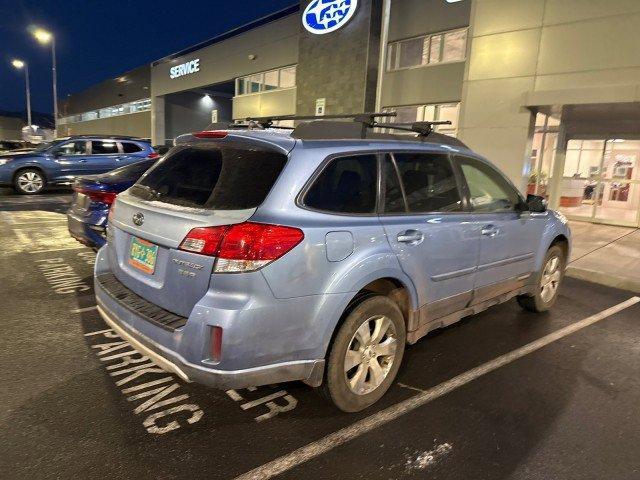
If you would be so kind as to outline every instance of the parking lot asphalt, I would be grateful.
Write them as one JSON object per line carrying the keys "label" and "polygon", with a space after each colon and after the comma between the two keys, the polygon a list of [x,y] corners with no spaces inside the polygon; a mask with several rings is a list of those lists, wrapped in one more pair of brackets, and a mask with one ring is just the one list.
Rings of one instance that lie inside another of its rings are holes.
{"label": "parking lot asphalt", "polygon": [[524,313],[514,300],[431,334],[409,349],[396,382],[378,406],[357,414],[344,414],[327,405],[311,388],[295,383],[224,392],[184,382],[149,363],[110,331],[95,310],[91,272],[94,253],[68,237],[64,213],[71,196],[63,191],[27,198],[0,191],[0,314],[2,329],[0,336],[0,478],[192,479],[197,478],[389,479],[410,478],[451,479],[640,479],[640,347],[640,304],[631,304],[610,315],[594,316],[633,297],[631,293],[567,278],[556,306],[547,315]]}

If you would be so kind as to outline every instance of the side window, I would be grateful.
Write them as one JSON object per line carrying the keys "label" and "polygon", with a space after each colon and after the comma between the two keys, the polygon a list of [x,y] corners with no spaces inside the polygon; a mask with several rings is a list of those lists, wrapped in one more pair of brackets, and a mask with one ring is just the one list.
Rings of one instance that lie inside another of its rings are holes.
{"label": "side window", "polygon": [[505,212],[514,211],[519,203],[520,199],[517,193],[502,176],[499,172],[482,162],[473,159],[465,158],[460,158],[459,161],[469,189],[470,199],[474,211],[483,213],[496,212]]}
{"label": "side window", "polygon": [[438,212],[457,212],[462,210],[462,201],[452,166],[448,156],[443,154],[407,153],[398,153],[394,156],[403,185],[409,212],[417,213]]}
{"label": "side window", "polygon": [[377,159],[375,155],[361,155],[334,159],[322,172],[305,196],[304,203],[308,207],[319,210],[340,213],[374,213],[376,205],[377,179]]}
{"label": "side window", "polygon": [[92,154],[118,154],[118,149],[116,141],[92,141]]}
{"label": "side window", "polygon": [[124,142],[122,142],[123,152],[126,153],[136,153],[142,151],[141,147],[134,143]]}
{"label": "side window", "polygon": [[384,213],[388,214],[395,213],[404,213],[407,211],[403,194],[398,177],[397,172],[390,155],[386,155],[384,163],[384,183],[385,187],[384,208]]}
{"label": "side window", "polygon": [[55,150],[56,154],[65,155],[65,156],[74,155],[82,155],[86,154],[86,141],[76,141],[74,142],[70,142],[60,146]]}

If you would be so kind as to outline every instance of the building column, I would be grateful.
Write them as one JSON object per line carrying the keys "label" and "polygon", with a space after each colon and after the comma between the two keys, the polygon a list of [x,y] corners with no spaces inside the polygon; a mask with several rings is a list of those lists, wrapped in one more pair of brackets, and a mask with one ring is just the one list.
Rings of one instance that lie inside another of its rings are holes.
{"label": "building column", "polygon": [[559,207],[561,194],[562,183],[564,172],[564,167],[566,156],[566,151],[567,143],[565,126],[561,124],[558,131],[557,145],[554,159],[554,163],[550,181],[550,185],[549,208],[556,209]]}
{"label": "building column", "polygon": [[[299,54],[297,70],[297,115],[315,115],[317,101],[325,101],[326,115],[370,111],[375,110],[383,7],[383,0],[360,0],[355,15],[340,30],[322,35],[315,35],[305,30],[300,20]],[[301,16],[311,0],[303,0],[301,4]]]}
{"label": "building column", "polygon": [[151,109],[151,137],[152,145],[164,145],[166,141],[165,132],[165,100],[163,96],[152,96]]}

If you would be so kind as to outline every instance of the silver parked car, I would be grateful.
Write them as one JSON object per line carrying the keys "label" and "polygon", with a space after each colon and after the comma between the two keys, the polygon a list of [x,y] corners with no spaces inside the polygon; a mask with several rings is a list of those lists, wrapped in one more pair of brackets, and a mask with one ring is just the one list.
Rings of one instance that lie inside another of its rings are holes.
{"label": "silver parked car", "polygon": [[399,371],[406,343],[415,343],[430,331],[515,297],[524,308],[538,313],[551,307],[556,299],[570,249],[570,231],[563,216],[547,209],[539,197],[524,198],[499,170],[456,140],[432,134],[430,125],[416,124],[407,129],[418,131],[418,137],[362,133],[360,124],[347,122],[310,122],[291,131],[245,127],[201,132],[180,137],[171,151],[113,204],[107,234],[108,244],[99,251],[95,268],[95,286],[99,312],[113,329],[164,368],[190,380],[225,389],[299,380],[321,389],[338,408],[351,412],[365,409],[383,396]]}

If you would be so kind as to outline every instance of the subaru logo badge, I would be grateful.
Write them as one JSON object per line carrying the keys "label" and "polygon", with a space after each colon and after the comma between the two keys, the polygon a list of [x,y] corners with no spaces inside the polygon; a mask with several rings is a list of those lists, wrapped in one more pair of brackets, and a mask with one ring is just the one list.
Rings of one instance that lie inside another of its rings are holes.
{"label": "subaru logo badge", "polygon": [[314,34],[326,34],[337,30],[344,26],[354,15],[358,4],[358,0],[312,0],[303,12],[302,19],[303,24],[306,30]]}
{"label": "subaru logo badge", "polygon": [[138,212],[134,214],[132,218],[134,224],[138,226],[139,226],[143,225],[144,221],[144,215],[140,212]]}

